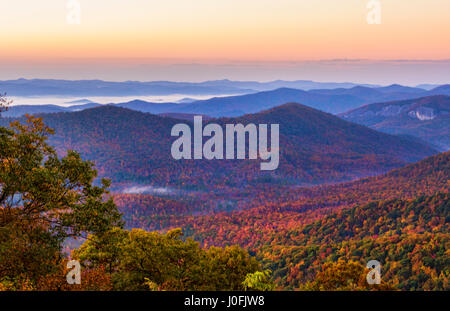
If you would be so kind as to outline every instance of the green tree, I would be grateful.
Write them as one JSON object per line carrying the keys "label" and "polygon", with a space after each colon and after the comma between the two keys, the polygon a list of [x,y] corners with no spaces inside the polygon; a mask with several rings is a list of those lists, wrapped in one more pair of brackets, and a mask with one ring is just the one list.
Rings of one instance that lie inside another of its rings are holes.
{"label": "green tree", "polygon": [[38,224],[46,228],[52,235],[62,239],[72,236],[80,236],[84,232],[100,232],[108,230],[112,224],[119,224],[121,217],[112,199],[104,201],[104,197],[110,184],[108,180],[102,179],[102,186],[93,186],[93,182],[97,175],[92,162],[83,161],[78,153],[69,150],[66,156],[60,159],[54,150],[46,142],[48,136],[54,131],[45,126],[40,118],[27,116],[26,124],[21,124],[17,121],[10,124],[11,128],[0,127],[0,227],[21,223]]}
{"label": "green tree", "polygon": [[270,291],[274,290],[275,286],[274,282],[271,279],[271,272],[270,270],[267,270],[263,271],[256,271],[258,272],[248,274],[245,279],[243,283],[244,289],[247,290],[266,291]]}
{"label": "green tree", "polygon": [[[61,251],[64,240],[69,237],[80,237],[92,233],[100,234],[116,226],[122,226],[121,217],[112,199],[105,200],[110,181],[102,179],[100,187],[93,184],[97,174],[91,162],[83,161],[78,153],[69,150],[65,157],[59,158],[56,152],[46,143],[48,135],[53,134],[53,130],[45,126],[41,119],[27,115],[27,123],[12,122],[9,128],[0,127],[0,283],[4,281],[13,284],[19,283],[15,288],[20,288],[20,282],[35,285],[39,280],[55,270],[64,257]],[[8,102],[0,96],[0,112]]]}
{"label": "green tree", "polygon": [[78,259],[85,267],[92,268],[103,265],[111,267],[112,280],[115,290],[240,290],[244,288],[242,284],[246,275],[260,270],[259,263],[244,250],[236,246],[221,248],[214,247],[207,250],[200,247],[199,243],[189,239],[183,242],[181,229],[175,229],[163,234],[136,229],[127,231],[116,228],[109,233],[101,236],[92,236],[78,249],[73,251],[73,257]]}
{"label": "green tree", "polygon": [[234,245],[223,248],[217,247],[212,247],[207,250],[206,259],[206,267],[209,271],[204,278],[209,278],[210,290],[244,290],[243,282],[248,274],[256,272],[261,270],[258,261],[250,256],[247,251],[238,246]]}

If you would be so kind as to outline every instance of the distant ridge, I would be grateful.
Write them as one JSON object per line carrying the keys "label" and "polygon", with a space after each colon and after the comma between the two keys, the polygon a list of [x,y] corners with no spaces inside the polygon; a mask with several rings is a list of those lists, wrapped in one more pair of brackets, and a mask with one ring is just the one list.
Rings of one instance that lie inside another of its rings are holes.
{"label": "distant ridge", "polygon": [[346,120],[368,126],[374,129],[391,134],[415,136],[434,145],[442,151],[450,150],[450,96],[436,95],[400,101],[392,101],[367,105],[345,113],[340,116]]}
{"label": "distant ridge", "polygon": [[[256,91],[248,89],[241,89],[240,95],[236,95],[224,97],[216,97],[204,100],[195,100],[188,98],[175,103],[148,102],[141,100],[134,100],[127,102],[111,104],[143,112],[147,112],[155,114],[168,113],[195,114],[208,115],[214,117],[234,117],[250,113],[254,113],[290,102],[299,102],[316,109],[335,114],[343,113],[367,104],[399,100],[404,100],[435,95],[450,95],[450,85],[443,85],[427,91],[425,89],[408,87],[395,84],[385,87],[370,87],[363,85],[358,85],[347,88],[315,89],[307,91],[298,89],[284,87],[262,91]],[[45,105],[37,107],[21,106],[14,106],[2,116],[17,117],[27,112],[34,113],[46,113],[62,111],[71,111],[95,107],[99,105],[84,99],[80,101],[83,105],[68,107],[63,107],[52,105]],[[229,91],[230,85],[243,85],[248,86],[257,82],[238,82],[225,80],[197,83],[209,87],[217,87],[224,83]],[[160,85],[175,87],[171,90],[177,90],[178,83],[154,82],[148,82],[153,87]],[[283,81],[275,81],[267,84],[272,86],[285,85],[295,86],[295,82]],[[27,89],[27,85],[21,85],[16,80],[15,87]],[[130,83],[136,83],[140,86],[146,83],[136,82],[126,82]],[[135,90],[130,86],[127,92]],[[75,81],[63,81],[70,84]],[[82,86],[86,81],[81,81]]]}
{"label": "distant ridge", "polygon": [[[285,87],[307,90],[321,88],[349,88],[359,85],[354,83],[318,82],[305,80],[289,81],[280,80],[267,82],[245,81],[232,81],[227,79],[201,82],[184,82],[156,81],[146,82],[134,81],[114,82],[98,80],[76,80],[36,79],[18,79],[12,80],[0,81],[0,90],[7,93],[11,96],[48,96],[52,95],[81,96],[127,96],[150,95],[165,95],[180,94],[203,95],[236,94],[242,94],[272,90]],[[374,85],[362,84],[366,86],[376,87]]]}
{"label": "distant ridge", "polygon": [[69,112],[78,111],[82,110],[97,107],[102,105],[91,102],[83,104],[74,105],[67,107],[56,105],[17,105],[9,107],[7,111],[2,112],[1,117],[14,117],[12,118],[20,117],[26,114],[32,115],[46,113]]}
{"label": "distant ridge", "polygon": [[98,80],[75,80],[33,79],[29,80],[25,79],[0,81],[0,90],[7,93],[10,96],[131,96],[154,95],[166,95],[179,94],[202,95],[233,94],[241,94],[253,92],[255,90],[226,86],[214,86],[203,83],[175,82],[164,81],[144,82],[132,81],[118,82],[114,82]]}

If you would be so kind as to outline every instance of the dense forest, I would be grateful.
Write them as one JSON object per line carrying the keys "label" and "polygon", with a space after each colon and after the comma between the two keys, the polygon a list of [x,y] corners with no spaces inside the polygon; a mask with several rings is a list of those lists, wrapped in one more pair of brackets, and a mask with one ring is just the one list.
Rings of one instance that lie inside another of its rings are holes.
{"label": "dense forest", "polygon": [[[273,276],[279,289],[307,289],[325,264],[342,260],[363,263],[375,258],[384,264],[384,274],[396,288],[405,290],[424,289],[447,289],[450,263],[449,242],[450,203],[448,195],[450,170],[450,151],[426,159],[380,176],[367,178],[347,183],[309,188],[287,189],[281,193],[273,192],[283,190],[279,188],[256,193],[253,202],[239,210],[204,215],[193,213],[189,202],[181,202],[168,199],[157,199],[149,195],[116,195],[117,200],[120,209],[133,225],[161,230],[174,227],[182,227],[186,235],[202,243],[206,247],[213,245],[227,246],[237,244],[247,249],[263,263],[265,268],[273,271]],[[155,209],[157,201],[164,209]],[[151,212],[147,213],[148,206],[152,206]]]}
{"label": "dense forest", "polygon": [[273,270],[280,285],[293,289],[301,287],[305,281],[313,281],[324,263],[341,260],[363,262],[374,259],[382,263],[383,278],[399,289],[408,290],[449,290],[450,244],[449,234],[450,202],[448,193],[439,193],[430,197],[422,197],[411,200],[395,200],[375,202],[334,213],[312,223],[290,230],[282,237],[259,250],[257,255]]}

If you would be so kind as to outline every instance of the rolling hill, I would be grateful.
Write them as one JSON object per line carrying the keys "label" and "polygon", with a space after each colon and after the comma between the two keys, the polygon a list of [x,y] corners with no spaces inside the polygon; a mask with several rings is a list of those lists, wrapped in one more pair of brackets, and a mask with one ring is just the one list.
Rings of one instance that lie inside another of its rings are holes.
{"label": "rolling hill", "polygon": [[305,105],[323,111],[333,113],[338,113],[352,108],[349,107],[358,107],[365,102],[360,99],[350,95],[332,95],[316,94],[302,90],[286,88],[281,88],[275,90],[237,96],[222,97],[199,101],[180,106],[170,112],[195,113],[204,114],[216,117],[233,117],[256,112],[282,105],[291,102],[300,102]]}
{"label": "rolling hill", "polygon": [[[240,201],[239,208],[223,211],[214,209],[214,202],[223,200],[221,196],[192,194],[184,197],[158,198],[149,194],[115,194],[129,226],[141,227],[151,230],[167,230],[168,228],[183,227],[197,239],[208,244],[217,244],[224,245],[231,241],[256,249],[265,243],[270,243],[275,233],[283,236],[285,229],[293,224],[300,227],[332,212],[364,205],[370,202],[393,200],[409,200],[423,196],[431,196],[438,192],[447,193],[450,188],[450,152],[438,154],[381,175],[364,178],[349,182],[311,187],[294,187],[273,185],[248,189],[238,189],[234,192],[226,192],[224,196],[229,200],[236,199]],[[239,239],[239,231],[250,232],[254,227],[263,228],[266,232],[260,236],[255,232],[256,236],[244,242]],[[224,235],[215,231],[217,225],[229,229],[233,234]],[[197,228],[197,233],[192,232],[191,227]],[[156,208],[157,205],[165,207]]]}
{"label": "rolling hill", "polygon": [[130,224],[150,229],[165,230],[182,226],[184,233],[205,245],[240,245],[247,248],[261,260],[266,268],[272,270],[276,282],[282,289],[299,289],[315,279],[323,264],[340,260],[359,262],[364,265],[370,260],[375,259],[381,262],[384,280],[400,289],[415,290],[431,289],[448,290],[448,267],[449,263],[448,248],[450,244],[449,227],[450,152],[445,152],[378,176],[366,178],[346,183],[288,190],[284,188],[265,189],[253,195],[256,207],[229,212],[213,213],[205,215],[189,215],[187,206],[171,201],[162,202],[147,195],[119,196],[118,201]]}
{"label": "rolling hill", "polygon": [[320,89],[310,90],[311,93],[331,95],[349,95],[357,97],[365,101],[367,104],[371,103],[388,101],[403,100],[416,98],[437,95],[450,95],[450,85],[442,85],[427,89],[416,87],[409,87],[396,84],[382,87],[375,87],[357,86],[350,88],[324,89]]}
{"label": "rolling hill", "polygon": [[2,112],[2,117],[18,117],[22,116],[26,114],[35,115],[33,114],[48,113],[52,113],[68,111],[64,107],[56,105],[18,105],[16,106],[9,107],[7,111]]}
{"label": "rolling hill", "polygon": [[[58,151],[73,149],[79,151],[84,158],[95,162],[101,176],[110,177],[115,182],[133,182],[164,186],[183,187],[198,189],[216,187],[221,184],[230,187],[239,187],[251,184],[268,183],[285,183],[298,185],[336,182],[380,173],[421,159],[436,152],[425,145],[375,131],[362,126],[347,122],[335,116],[298,104],[286,104],[267,111],[235,118],[218,119],[214,121],[221,124],[230,123],[280,123],[280,166],[276,171],[266,172],[260,170],[259,160],[187,160],[177,161],[172,158],[170,152],[171,145],[175,138],[170,136],[172,126],[182,121],[112,106],[106,106],[75,112],[68,112],[42,115],[47,125],[56,130],[56,134],[50,138],[50,144],[55,145]],[[3,119],[3,124],[9,120]],[[188,120],[183,123],[191,124]]]}
{"label": "rolling hill", "polygon": [[383,280],[402,290],[449,290],[448,277],[448,269],[449,263],[448,248],[450,244],[449,225],[450,198],[448,192],[424,197],[419,197],[409,200],[395,200],[373,202],[328,215],[311,223],[293,229],[285,234],[289,237],[278,245],[265,245],[259,253],[259,258],[265,261],[266,267],[274,271],[274,276],[283,287],[293,289],[299,288],[307,281],[312,281],[325,263],[341,261],[347,262],[351,260],[364,264],[371,260],[377,260],[382,264]]}
{"label": "rolling hill", "polygon": [[341,115],[343,119],[370,127],[377,130],[388,133],[398,135],[408,135],[417,137],[432,144],[441,150],[446,151],[450,149],[450,96],[437,95],[407,100],[371,104],[348,112]]}
{"label": "rolling hill", "polygon": [[278,285],[284,289],[300,289],[309,281],[313,281],[324,263],[341,260],[347,261],[354,260],[364,265],[370,260],[375,259],[382,263],[383,279],[400,289],[415,290],[432,289],[449,290],[448,269],[449,263],[448,248],[450,244],[449,227],[450,152],[436,155],[376,177],[365,178],[347,183],[297,189],[265,190],[254,197],[259,197],[259,207],[224,213],[196,216],[179,217],[176,213],[171,217],[161,218],[159,213],[142,215],[140,206],[135,212],[141,218],[134,218],[134,222],[147,227],[167,225],[160,230],[175,227],[183,227],[184,233],[206,245],[240,245],[255,253],[267,268],[271,270]]}
{"label": "rolling hill", "polygon": [[[233,96],[212,98],[211,99],[195,101],[187,104],[174,104],[170,103],[164,104],[147,103],[143,101],[117,104],[120,106],[145,112],[157,113],[168,112],[199,114],[204,114],[216,117],[234,117],[250,113],[254,113],[290,102],[300,102],[305,105],[322,111],[336,114],[371,103],[379,101],[403,99],[408,99],[428,94],[424,89],[407,87],[399,85],[392,85],[387,87],[374,88],[363,86],[355,86],[351,88],[325,89],[315,89],[308,91],[290,88],[282,88],[249,94]],[[439,93],[439,89],[446,95],[446,88],[437,88]]]}
{"label": "rolling hill", "polygon": [[121,107],[147,113],[158,114],[166,113],[170,112],[177,111],[180,106],[185,104],[169,103],[155,103],[139,100],[133,100],[133,101],[122,103],[115,104],[115,106]]}
{"label": "rolling hill", "polygon": [[98,80],[68,80],[46,79],[19,79],[15,80],[0,81],[0,90],[7,93],[10,96],[128,96],[151,95],[189,94],[194,95],[243,94],[255,91],[254,90],[224,85],[210,85],[203,83],[159,81],[145,82],[134,81],[114,82]]}
{"label": "rolling hill", "polygon": [[[432,156],[420,161],[378,176],[359,179],[354,181],[330,185],[323,185],[305,188],[279,187],[265,188],[254,192],[252,203],[243,209],[225,213],[219,213],[201,216],[179,217],[178,209],[173,212],[165,210],[164,215],[173,215],[170,221],[166,221],[166,227],[158,228],[163,230],[172,227],[182,226],[187,228],[197,240],[210,244],[221,245],[237,243],[255,250],[278,239],[291,240],[295,240],[298,234],[286,233],[290,230],[298,230],[298,228],[322,218],[323,216],[343,211],[372,202],[399,200],[407,201],[422,197],[428,197],[438,193],[448,193],[450,186],[450,151]],[[154,216],[154,219],[163,214],[160,213],[141,215],[142,222],[150,227],[161,224],[150,221]],[[137,201],[134,206],[143,211],[145,210]],[[216,230],[217,226],[228,229],[220,232]],[[197,228],[195,232],[190,231],[192,227]],[[252,228],[260,229],[252,232]],[[242,236],[240,232],[248,232]]]}
{"label": "rolling hill", "polygon": [[351,88],[325,89],[315,89],[307,91],[290,88],[282,88],[243,95],[213,98],[185,104],[167,104],[167,108],[160,104],[140,102],[139,105],[123,103],[120,106],[145,112],[158,113],[166,112],[179,113],[202,114],[209,115],[215,117],[234,117],[246,114],[253,113],[272,108],[290,102],[298,102],[310,107],[326,112],[338,114],[370,103],[397,100],[410,99],[435,94],[450,95],[448,88],[444,85],[428,91],[420,88],[415,88],[398,85],[393,85],[385,87],[379,87],[355,86]]}
{"label": "rolling hill", "polygon": [[[275,81],[260,88],[256,91],[248,89],[240,89],[239,95],[223,97],[216,97],[204,100],[195,100],[189,99],[174,103],[149,102],[141,100],[135,100],[127,102],[110,104],[138,111],[156,114],[168,113],[187,114],[200,114],[215,117],[234,117],[250,113],[254,113],[290,102],[300,102],[307,106],[326,112],[336,114],[343,113],[367,104],[397,100],[403,100],[434,95],[450,95],[449,85],[443,85],[428,91],[424,89],[393,85],[385,87],[370,87],[362,85],[358,85],[346,88],[328,89],[314,89],[307,91],[292,88],[288,88],[284,86],[296,87],[296,82],[288,83],[284,81]],[[14,106],[3,115],[14,117],[20,116],[27,112],[32,113],[48,113],[60,111],[74,111],[98,106],[98,104],[89,102],[82,105],[63,107],[48,105],[31,107],[27,106]],[[220,87],[220,85],[250,85],[254,82],[237,82],[225,80],[221,81],[211,81],[197,84],[202,86],[215,87]],[[134,89],[132,83],[128,92],[132,95],[142,95],[140,89]],[[160,82],[163,86],[171,85],[175,91],[180,84]],[[68,80],[61,84],[75,87]],[[158,87],[157,82],[151,82],[152,87]],[[127,86],[126,85],[118,84],[121,89]],[[22,85],[16,81],[13,85]],[[225,91],[219,94],[231,94]],[[109,83],[107,88],[114,88]],[[202,91],[198,91],[197,95],[204,93]],[[27,84],[20,86],[26,89]],[[80,85],[86,85],[81,80]],[[102,88],[102,83],[97,87]],[[277,86],[282,87],[273,89]],[[96,82],[91,84],[95,86]]]}
{"label": "rolling hill", "polygon": [[[274,90],[235,96],[221,97],[216,97],[205,100],[198,100],[186,103],[157,103],[140,100],[135,100],[122,103],[110,104],[117,106],[148,113],[157,114],[168,113],[208,115],[214,117],[234,117],[250,113],[254,113],[291,102],[301,102],[308,106],[327,112],[334,113],[341,113],[360,106],[368,102],[356,96],[345,94],[328,95],[326,94],[316,94],[301,90],[284,88]],[[10,107],[9,111],[5,112],[3,116],[17,117],[25,114],[48,113],[79,110],[80,105],[73,107],[62,107],[55,105],[44,105],[38,106],[21,105]],[[93,104],[87,104],[86,108],[91,108]]]}

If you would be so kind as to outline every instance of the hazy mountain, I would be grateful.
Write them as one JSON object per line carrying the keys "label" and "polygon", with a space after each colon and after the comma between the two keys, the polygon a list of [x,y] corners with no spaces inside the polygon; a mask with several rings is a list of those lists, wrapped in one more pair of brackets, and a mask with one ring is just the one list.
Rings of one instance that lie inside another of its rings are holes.
{"label": "hazy mountain", "polygon": [[415,136],[433,144],[443,151],[450,150],[450,96],[437,95],[408,100],[371,104],[348,112],[340,115],[346,120],[368,126],[374,129],[388,133]]}
{"label": "hazy mountain", "polygon": [[74,81],[64,80],[34,79],[30,80],[24,79],[0,81],[0,90],[7,93],[10,96],[104,96],[164,95],[177,94],[204,95],[231,94],[240,94],[254,92],[254,90],[235,87],[230,87],[225,85],[211,86],[198,83],[158,81],[150,82],[127,81],[123,82],[113,82],[97,80],[84,80]]}
{"label": "hazy mountain", "polygon": [[442,85],[433,89],[428,92],[428,95],[450,95],[450,84],[445,84],[447,85]]}
{"label": "hazy mountain", "polygon": [[[182,120],[188,120],[193,121],[195,116],[199,116],[198,114],[194,114],[178,113],[160,113],[159,116]],[[213,119],[209,116],[205,115],[199,115],[202,116],[203,120],[208,120]]]}
{"label": "hazy mountain", "polygon": [[192,103],[193,102],[197,100],[197,99],[186,97],[187,98],[183,98],[177,101],[178,104]]}
{"label": "hazy mountain", "polygon": [[168,103],[149,103],[141,101],[117,104],[120,106],[144,112],[158,113],[177,113],[200,114],[208,115],[216,117],[231,117],[238,116],[250,113],[254,113],[290,102],[300,102],[307,106],[327,112],[337,114],[371,103],[395,100],[410,99],[435,93],[450,94],[450,90],[445,86],[438,87],[429,92],[423,89],[417,88],[406,87],[399,85],[393,85],[386,87],[381,87],[373,88],[362,86],[357,86],[352,88],[324,89],[305,91],[297,89],[283,88],[274,90],[236,96],[218,97],[205,100],[199,100],[189,103],[180,104]]}
{"label": "hazy mountain", "polygon": [[[140,100],[134,100],[130,102],[111,104],[143,112],[149,112],[154,114],[169,113],[194,114],[210,115],[216,117],[229,117],[238,116],[250,113],[254,113],[290,102],[301,102],[306,105],[323,111],[336,114],[345,112],[358,107],[376,102],[381,102],[410,99],[437,94],[442,95],[450,95],[450,85],[443,85],[428,91],[418,88],[414,88],[397,85],[393,85],[385,87],[375,87],[357,86],[349,88],[321,89],[306,91],[289,88],[281,88],[269,91],[253,92],[249,94],[224,97],[216,97],[205,100],[197,100],[186,98],[176,103],[157,103]],[[49,105],[29,108],[31,106],[16,106],[4,116],[19,116],[25,113],[44,113],[79,110],[98,106],[99,105],[85,99],[71,103],[84,103],[80,105],[72,106],[67,108]],[[236,85],[235,81],[222,80],[198,83],[210,87],[214,87],[220,83]],[[271,86],[276,86],[287,81],[275,81]],[[247,86],[255,82],[240,82]]]}
{"label": "hazy mountain", "polygon": [[99,106],[101,104],[91,103],[85,103],[87,104],[74,105],[67,107],[60,106],[56,105],[21,105],[13,106],[9,107],[7,111],[1,113],[3,117],[18,117],[22,116],[26,114],[31,114],[31,115],[35,114],[48,113],[65,112],[78,111]]}
{"label": "hazy mountain", "polygon": [[265,91],[274,90],[280,88],[292,88],[306,90],[320,89],[343,88],[351,88],[359,85],[369,87],[377,87],[377,85],[362,84],[350,83],[326,82],[318,82],[307,80],[286,81],[282,80],[278,80],[266,82],[246,81],[233,81],[226,79],[220,80],[201,82],[202,85],[213,86],[224,86],[240,88],[247,89],[252,89],[256,91]]}
{"label": "hazy mountain", "polygon": [[[42,115],[46,123],[56,130],[56,134],[49,141],[61,152],[68,149],[78,150],[84,158],[95,162],[101,176],[111,177],[114,182],[137,182],[164,186],[206,188],[216,185],[225,185],[229,187],[239,187],[249,184],[270,182],[275,183],[312,184],[345,180],[381,173],[437,152],[425,145],[375,131],[359,125],[347,122],[335,116],[298,104],[287,104],[270,110],[237,118],[219,119],[214,122],[223,123],[280,123],[280,167],[275,171],[266,172],[260,170],[259,160],[185,160],[177,161],[172,158],[170,153],[171,145],[175,138],[170,136],[171,128],[181,120],[143,113],[109,105],[77,112],[68,112]],[[183,122],[192,126],[190,121]],[[7,123],[8,119],[3,119],[3,123]]]}
{"label": "hazy mountain", "polygon": [[420,88],[427,90],[431,90],[440,86],[439,84],[420,84],[415,87]]}
{"label": "hazy mountain", "polygon": [[339,88],[341,89],[334,89],[316,90],[310,91],[318,94],[337,95],[350,95],[355,96],[359,98],[366,103],[371,103],[379,101],[396,100],[404,99],[408,99],[412,97],[424,96],[428,93],[425,89],[406,87],[399,85],[390,85],[392,86],[373,88],[358,86],[353,88],[347,89]]}
{"label": "hazy mountain", "polygon": [[78,105],[73,105],[68,107],[64,107],[65,111],[78,111],[86,109],[93,108],[100,106],[102,105],[100,104],[91,102],[91,103],[82,104]]}
{"label": "hazy mountain", "polygon": [[321,82],[317,82],[305,80],[289,81],[278,80],[266,82],[219,80],[200,82],[182,82],[160,81],[143,82],[135,81],[113,82],[98,80],[78,80],[74,81],[68,80],[42,79],[19,79],[13,80],[0,81],[0,90],[11,96],[124,96],[186,94],[189,95],[208,95],[231,94],[244,94],[272,90],[280,88],[291,88],[307,90],[316,89],[339,88],[349,88],[360,85],[370,87],[376,87],[376,85],[349,83]]}
{"label": "hazy mountain", "polygon": [[238,116],[250,113],[254,113],[291,102],[302,102],[304,105],[327,112],[334,113],[342,112],[352,108],[358,107],[364,103],[364,101],[352,95],[332,95],[316,94],[301,90],[285,88],[281,88],[276,90],[238,96],[219,97],[206,100],[196,101],[192,103],[178,106],[170,112],[197,113],[209,115],[217,117],[228,116]]}
{"label": "hazy mountain", "polygon": [[171,103],[155,103],[139,100],[133,100],[135,101],[125,102],[127,103],[110,104],[117,106],[138,111],[143,112],[148,112],[154,114],[159,114],[169,112],[175,112],[181,104]]}
{"label": "hazy mountain", "polygon": [[89,104],[94,103],[94,102],[88,99],[81,99],[77,100],[71,101],[64,103],[67,104],[71,105],[78,104]]}
{"label": "hazy mountain", "polygon": [[[334,113],[341,113],[360,106],[366,103],[367,101],[351,94],[318,94],[296,89],[282,88],[271,91],[267,91],[237,96],[217,97],[205,100],[197,100],[192,102],[182,103],[157,103],[140,100],[134,100],[129,102],[110,104],[138,111],[156,114],[167,113],[197,114],[218,117],[227,117],[238,116],[250,113],[254,113],[290,102],[301,102],[308,106],[327,112]],[[44,106],[37,106],[30,110],[33,114],[40,113],[48,113],[62,111],[71,111],[83,109],[83,105],[72,106],[68,108],[49,105]],[[29,106],[14,106],[5,116],[17,117],[26,113]],[[91,108],[98,105],[93,103],[85,104],[84,108]]]}
{"label": "hazy mountain", "polygon": [[394,94],[403,93],[408,94],[406,93],[415,94],[423,93],[425,89],[403,86],[398,84],[394,84],[389,86],[383,87],[379,87],[375,89],[379,91],[386,94]]}
{"label": "hazy mountain", "polygon": [[22,116],[26,114],[30,114],[30,115],[42,113],[49,113],[62,112],[67,111],[64,107],[55,105],[19,105],[17,106],[13,106],[9,107],[7,111],[1,113],[3,114],[0,114],[4,117],[18,117]]}

